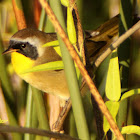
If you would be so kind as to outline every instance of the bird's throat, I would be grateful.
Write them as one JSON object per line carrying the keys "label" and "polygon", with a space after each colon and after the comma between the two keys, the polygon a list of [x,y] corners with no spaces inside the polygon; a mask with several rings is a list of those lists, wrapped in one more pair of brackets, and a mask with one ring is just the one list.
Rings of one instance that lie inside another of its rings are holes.
{"label": "bird's throat", "polygon": [[21,74],[25,72],[23,71],[27,71],[25,70],[32,68],[33,64],[34,64],[34,60],[32,60],[29,58],[19,53],[15,52],[14,51],[11,55],[11,60],[15,71],[18,75],[22,75]]}

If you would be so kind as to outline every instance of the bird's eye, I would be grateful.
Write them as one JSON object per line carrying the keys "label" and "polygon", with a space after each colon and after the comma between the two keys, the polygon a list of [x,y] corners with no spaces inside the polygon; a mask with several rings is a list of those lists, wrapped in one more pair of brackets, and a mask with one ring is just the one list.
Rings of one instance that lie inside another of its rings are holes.
{"label": "bird's eye", "polygon": [[25,48],[26,46],[26,44],[21,44],[20,46],[21,48]]}

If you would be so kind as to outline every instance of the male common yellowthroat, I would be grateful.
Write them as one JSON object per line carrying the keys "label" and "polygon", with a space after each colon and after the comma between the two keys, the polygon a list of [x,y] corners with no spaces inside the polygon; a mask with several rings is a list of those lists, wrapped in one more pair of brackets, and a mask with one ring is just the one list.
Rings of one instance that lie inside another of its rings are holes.
{"label": "male common yellowthroat", "polygon": [[15,71],[20,77],[33,86],[45,92],[56,95],[63,99],[67,100],[69,97],[69,93],[65,77],[64,70],[54,71],[56,70],[45,71],[35,72],[22,74],[24,71],[38,65],[50,62],[61,60],[61,58],[57,53],[53,47],[40,47],[44,44],[51,41],[57,40],[56,35],[55,33],[51,33],[47,34],[38,30],[34,29],[27,28],[19,31],[12,36],[10,40],[10,44],[9,48],[3,53],[11,53],[11,60]]}
{"label": "male common yellowthroat", "polygon": [[[70,97],[69,93],[66,80],[65,77],[64,70],[58,70],[60,71],[53,70],[36,72],[24,73],[23,72],[35,66],[46,63],[55,61],[62,60],[62,59],[55,50],[52,46],[48,47],[42,47],[42,45],[48,42],[57,40],[56,34],[54,33],[47,33],[34,29],[27,28],[22,30],[21,30],[16,33],[11,37],[10,42],[9,48],[5,51],[2,54],[11,53],[11,60],[14,68],[17,74],[28,83],[37,88],[47,93],[55,95],[61,98],[62,99],[66,100]],[[94,51],[92,50],[98,50],[98,48],[104,46],[108,43],[103,40],[99,40],[97,43],[92,39],[92,35],[88,34],[88,36],[86,40],[86,46],[88,46],[88,51],[90,51],[89,55],[92,56]],[[111,19],[111,23],[106,25],[106,27],[110,26],[111,25],[114,27],[118,26],[117,20],[116,18],[112,20]],[[105,34],[106,37],[108,34],[112,34],[112,30],[110,33],[107,28],[107,34],[107,35]],[[106,31],[105,30],[105,28],[103,32],[99,30],[103,35]],[[115,30],[115,35],[117,32],[117,30]]]}

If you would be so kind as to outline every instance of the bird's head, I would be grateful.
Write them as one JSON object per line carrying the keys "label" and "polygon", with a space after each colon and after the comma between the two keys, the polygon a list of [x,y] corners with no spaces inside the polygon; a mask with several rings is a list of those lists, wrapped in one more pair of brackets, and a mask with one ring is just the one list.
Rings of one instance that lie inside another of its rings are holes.
{"label": "bird's head", "polygon": [[31,59],[31,60],[35,60],[39,57],[43,55],[44,49],[44,48],[40,47],[45,43],[46,39],[46,38],[43,32],[39,31],[35,29],[30,29],[26,28],[28,29],[24,29],[17,32],[12,36],[10,40],[8,49],[3,52],[3,54],[11,53],[16,52],[21,54]]}
{"label": "bird's head", "polygon": [[33,66],[40,64],[47,63],[47,62],[56,61],[61,59],[59,55],[54,51],[53,47],[42,47],[42,45],[48,42],[56,40],[56,34],[52,33],[46,34],[46,33],[35,29],[27,28],[26,29],[20,30],[13,35],[10,40],[8,49],[3,52],[3,54],[6,54],[11,53],[11,58],[14,68],[17,73],[19,73],[27,69],[29,69]]}

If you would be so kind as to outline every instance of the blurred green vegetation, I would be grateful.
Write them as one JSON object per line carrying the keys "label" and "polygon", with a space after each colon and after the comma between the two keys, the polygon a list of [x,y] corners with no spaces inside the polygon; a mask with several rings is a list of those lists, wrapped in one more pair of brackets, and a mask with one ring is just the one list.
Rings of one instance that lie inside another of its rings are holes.
{"label": "blurred green vegetation", "polygon": [[[17,27],[15,18],[12,6],[12,2],[9,0],[1,0],[0,3],[0,80],[1,86],[3,93],[0,93],[4,95],[4,101],[7,107],[6,114],[9,119],[9,124],[15,126],[24,126],[36,128],[40,128],[49,129],[47,115],[49,111],[48,106],[44,102],[44,95],[41,93],[37,93],[36,89],[32,89],[35,95],[31,96],[33,93],[28,89],[28,85],[17,76],[13,70],[12,66],[10,62],[10,55],[3,56],[2,51],[8,47],[8,42],[11,36],[17,31]],[[103,0],[80,0],[76,1],[78,8],[81,20],[82,26],[84,30],[94,30],[110,18],[110,11],[113,10],[111,6],[112,1],[110,0],[103,1]],[[122,94],[127,93],[128,90],[135,88],[129,86],[130,76],[132,79],[135,68],[131,68],[130,61],[132,65],[136,60],[137,64],[136,69],[140,69],[139,63],[140,59],[138,54],[137,61],[134,56],[139,52],[140,48],[138,45],[138,51],[136,50],[133,51],[133,58],[130,49],[131,39],[130,38],[122,44],[118,50],[118,56],[120,64],[120,74],[121,86]],[[120,107],[116,118],[120,131],[124,125],[133,124],[140,126],[140,115],[139,106],[140,108],[139,99],[140,101],[139,95],[133,95],[120,102],[118,100]],[[132,17],[132,13],[133,5],[130,1],[123,0],[115,6],[120,6],[120,20],[119,35],[123,34],[125,31],[131,27],[133,22]],[[98,138],[97,133],[95,122],[95,114],[96,112],[92,104],[90,93],[86,93],[88,94],[83,98],[83,103],[85,110],[85,114],[91,138],[91,140],[94,140]],[[110,56],[104,60],[104,61],[97,70],[95,74],[95,81],[96,85],[104,100],[108,100],[105,95],[105,91],[106,79],[110,57]],[[22,0],[23,9],[27,23],[28,27],[38,27],[35,18],[36,15],[34,10],[35,8],[34,1],[30,0],[26,1]],[[72,109],[65,121],[64,128],[65,132],[70,135],[74,137],[78,137],[75,122]],[[14,133],[12,135],[0,134],[0,139],[9,139],[10,136],[15,140],[26,139],[24,140],[41,139],[41,137],[37,137],[33,135],[26,135]],[[41,29],[45,28],[45,32],[49,32],[53,31],[53,29],[48,18],[46,18],[43,14],[42,18],[46,21],[43,21],[39,27]],[[136,135],[127,135],[126,139],[136,140],[140,137]],[[107,136],[113,139],[113,135],[109,131]],[[138,78],[138,82],[136,87],[140,89]],[[50,27],[48,30],[48,26],[44,26],[43,24],[50,25]],[[38,113],[39,108],[42,108],[41,112]],[[1,113],[0,118],[4,119]],[[133,59],[130,60],[130,55]],[[130,68],[132,73],[129,73]],[[64,8],[64,12],[67,10],[63,7]],[[41,15],[44,13],[43,10]],[[39,6],[40,10],[42,8]],[[129,67],[126,66],[127,63]],[[135,77],[133,80],[135,81]],[[39,94],[38,96],[35,94]],[[66,15],[66,13],[63,14]]]}

